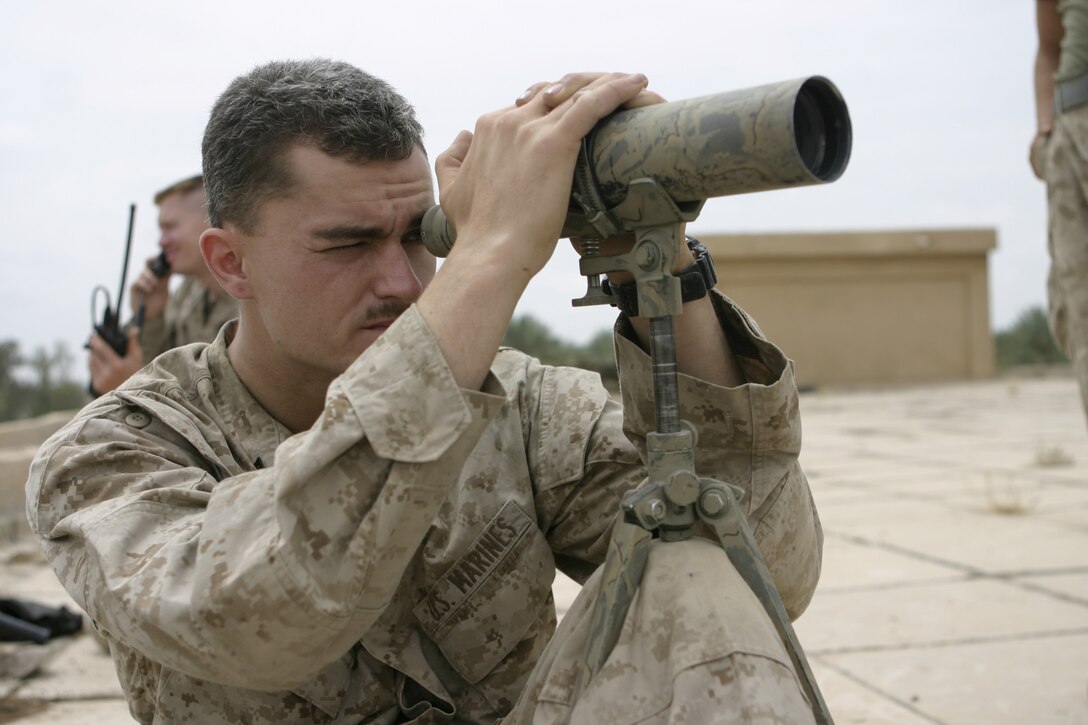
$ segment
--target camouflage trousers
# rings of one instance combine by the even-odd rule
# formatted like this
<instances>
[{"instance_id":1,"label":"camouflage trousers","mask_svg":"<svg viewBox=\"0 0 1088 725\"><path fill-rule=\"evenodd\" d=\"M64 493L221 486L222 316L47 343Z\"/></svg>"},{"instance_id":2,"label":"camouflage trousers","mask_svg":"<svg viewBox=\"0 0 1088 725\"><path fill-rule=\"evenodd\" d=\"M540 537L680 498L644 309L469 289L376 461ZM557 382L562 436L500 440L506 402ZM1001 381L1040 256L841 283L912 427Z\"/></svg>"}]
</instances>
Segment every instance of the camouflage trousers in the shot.
<instances>
[{"instance_id":1,"label":"camouflage trousers","mask_svg":"<svg viewBox=\"0 0 1088 725\"><path fill-rule=\"evenodd\" d=\"M1051 264L1048 280L1048 301L1050 325L1055 342L1071 361L1079 386L1084 410L1088 416L1088 104L1058 116L1042 154L1041 170L1047 183L1049 220L1048 243Z\"/></svg>"},{"instance_id":2,"label":"camouflage trousers","mask_svg":"<svg viewBox=\"0 0 1088 725\"><path fill-rule=\"evenodd\" d=\"M683 542L652 545L641 584L629 609L621 634L608 660L572 708L571 701L576 669L583 655L593 602L599 589L601 568L589 579L562 622L534 670L518 704L503 721L504 725L551 725L555 723L624 725L643 724L784 723L802 725L815 721L784 647L758 600L717 545L699 538Z\"/></svg>"}]
</instances>

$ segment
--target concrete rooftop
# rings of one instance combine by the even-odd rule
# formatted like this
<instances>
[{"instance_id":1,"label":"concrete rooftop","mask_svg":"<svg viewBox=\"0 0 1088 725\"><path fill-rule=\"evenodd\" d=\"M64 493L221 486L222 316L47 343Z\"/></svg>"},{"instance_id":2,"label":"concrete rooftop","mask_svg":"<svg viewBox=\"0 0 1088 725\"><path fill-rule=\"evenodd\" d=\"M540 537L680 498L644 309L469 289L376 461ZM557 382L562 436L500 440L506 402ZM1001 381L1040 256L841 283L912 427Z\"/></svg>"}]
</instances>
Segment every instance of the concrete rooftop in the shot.
<instances>
[{"instance_id":1,"label":"concrete rooftop","mask_svg":"<svg viewBox=\"0 0 1088 725\"><path fill-rule=\"evenodd\" d=\"M805 437L803 459L825 528L824 573L813 603L795 626L834 718L841 725L869 723L935 724L1030 723L1034 725L1088 723L1088 433L1073 380L1059 377L864 391L820 391L801 395ZM111 664L89 634L45 646L0 644L0 722L68 724L129 722ZM0 553L0 594L52 603L69 601L33 546L21 542ZM562 580L555 585L561 610L568 605L578 587Z\"/></svg>"}]
</instances>

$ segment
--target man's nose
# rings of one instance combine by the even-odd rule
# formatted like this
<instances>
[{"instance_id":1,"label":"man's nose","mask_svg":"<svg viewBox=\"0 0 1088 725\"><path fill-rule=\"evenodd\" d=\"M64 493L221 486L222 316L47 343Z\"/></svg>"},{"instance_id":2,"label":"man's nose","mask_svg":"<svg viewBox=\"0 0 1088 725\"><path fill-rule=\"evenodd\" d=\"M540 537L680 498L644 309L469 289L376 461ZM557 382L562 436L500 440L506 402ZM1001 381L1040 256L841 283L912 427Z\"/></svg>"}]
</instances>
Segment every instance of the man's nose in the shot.
<instances>
[{"instance_id":1,"label":"man's nose","mask_svg":"<svg viewBox=\"0 0 1088 725\"><path fill-rule=\"evenodd\" d=\"M414 302L421 295L423 287L405 247L396 241L383 245L383 253L379 261L381 267L378 274L374 292L378 297L399 299L408 302Z\"/></svg>"}]
</instances>

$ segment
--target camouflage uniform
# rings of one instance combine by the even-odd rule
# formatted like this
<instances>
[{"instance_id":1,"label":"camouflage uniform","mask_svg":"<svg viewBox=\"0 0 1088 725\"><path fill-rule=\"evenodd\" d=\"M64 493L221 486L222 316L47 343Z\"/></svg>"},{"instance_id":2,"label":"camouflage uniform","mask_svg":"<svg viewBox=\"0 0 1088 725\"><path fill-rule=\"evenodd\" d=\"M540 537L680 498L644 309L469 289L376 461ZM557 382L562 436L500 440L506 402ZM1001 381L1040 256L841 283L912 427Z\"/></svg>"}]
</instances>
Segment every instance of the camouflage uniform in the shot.
<instances>
[{"instance_id":1,"label":"camouflage uniform","mask_svg":"<svg viewBox=\"0 0 1088 725\"><path fill-rule=\"evenodd\" d=\"M140 344L144 361L148 362L169 349L196 342L212 342L225 323L238 316L238 302L224 291L211 300L203 283L196 278L186 277L175 291L171 293L162 317L145 319L140 336Z\"/></svg>"},{"instance_id":2,"label":"camouflage uniform","mask_svg":"<svg viewBox=\"0 0 1088 725\"><path fill-rule=\"evenodd\" d=\"M586 597L580 597L545 655L557 623L551 589L556 566L582 582L602 560L620 495L643 479L638 450L654 422L648 360L621 319L616 343L625 407L613 402L594 373L546 366L514 350L500 351L480 392L458 389L429 330L413 306L329 386L325 409L311 430L293 436L258 405L236 376L226 355L233 324L212 345L190 345L164 355L118 390L91 404L40 449L28 482L28 516L59 578L107 638L133 715L142 722L301 722L346 723L440 722L553 722L569 701L570 655L584 638ZM656 546L617 648L584 700L609 701L618 669L629 673L623 696L645 691L642 707L677 722L713 722L707 711L680 712L685 697L753 703L746 715L761 721L759 695L787 688L781 706L793 713L805 707L791 670L722 552L701 541ZM806 481L797 463L800 431L792 366L726 298L715 295L715 306L750 384L729 390L681 375L681 414L699 428L698 470L743 486L756 535L787 608L794 617L806 607L819 575L821 534ZM713 581L692 580L718 569Z\"/></svg>"},{"instance_id":3,"label":"camouflage uniform","mask_svg":"<svg viewBox=\"0 0 1088 725\"><path fill-rule=\"evenodd\" d=\"M1055 118L1053 131L1042 153L1042 172L1047 183L1049 220L1048 249L1052 259L1048 280L1048 296L1051 328L1055 341L1071 361L1080 389L1084 410L1088 416L1088 104L1061 114Z\"/></svg>"},{"instance_id":4,"label":"camouflage uniform","mask_svg":"<svg viewBox=\"0 0 1088 725\"><path fill-rule=\"evenodd\" d=\"M1044 143L1032 147L1034 165L1048 185L1048 250L1051 262L1048 278L1048 300L1050 328L1055 342L1070 360L1079 385L1084 411L1088 415L1088 270L1088 106L1072 87L1079 83L1088 83L1088 0L1059 0L1056 7L1062 30L1054 79L1055 108L1052 129Z\"/></svg>"}]
</instances>

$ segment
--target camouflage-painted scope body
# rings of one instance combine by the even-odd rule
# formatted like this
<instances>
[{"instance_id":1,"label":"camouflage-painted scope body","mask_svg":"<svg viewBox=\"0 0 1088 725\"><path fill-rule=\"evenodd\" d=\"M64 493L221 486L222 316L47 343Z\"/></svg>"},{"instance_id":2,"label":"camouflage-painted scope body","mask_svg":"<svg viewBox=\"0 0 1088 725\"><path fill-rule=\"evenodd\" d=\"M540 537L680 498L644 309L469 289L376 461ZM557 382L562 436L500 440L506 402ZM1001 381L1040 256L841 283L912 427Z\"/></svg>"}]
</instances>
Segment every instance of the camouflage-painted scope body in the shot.
<instances>
[{"instance_id":1,"label":"camouflage-painted scope body","mask_svg":"<svg viewBox=\"0 0 1088 725\"><path fill-rule=\"evenodd\" d=\"M826 78L815 76L618 112L601 121L587 139L597 189L606 209L615 207L625 200L632 180L652 178L676 204L687 204L717 197L835 181L845 169L850 156L852 131L847 108L837 88ZM444 257L452 247L455 233L438 206L425 213L422 228L423 243L437 256ZM592 232L579 205L572 200L562 236L580 236ZM697 206L688 221L699 214Z\"/></svg>"},{"instance_id":2,"label":"camouflage-painted scope body","mask_svg":"<svg viewBox=\"0 0 1088 725\"><path fill-rule=\"evenodd\" d=\"M591 157L602 199L611 207L623 200L630 180L651 176L677 203L832 181L840 176L849 160L852 130L845 102L830 80L816 76L618 112L603 120L592 133Z\"/></svg>"}]
</instances>

